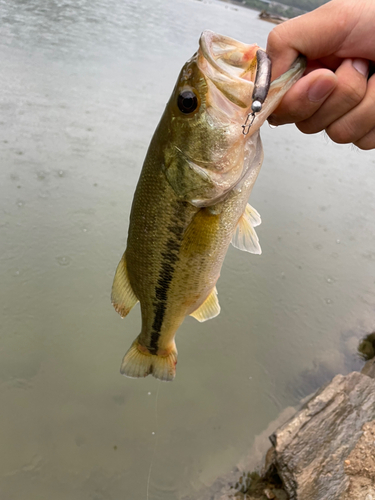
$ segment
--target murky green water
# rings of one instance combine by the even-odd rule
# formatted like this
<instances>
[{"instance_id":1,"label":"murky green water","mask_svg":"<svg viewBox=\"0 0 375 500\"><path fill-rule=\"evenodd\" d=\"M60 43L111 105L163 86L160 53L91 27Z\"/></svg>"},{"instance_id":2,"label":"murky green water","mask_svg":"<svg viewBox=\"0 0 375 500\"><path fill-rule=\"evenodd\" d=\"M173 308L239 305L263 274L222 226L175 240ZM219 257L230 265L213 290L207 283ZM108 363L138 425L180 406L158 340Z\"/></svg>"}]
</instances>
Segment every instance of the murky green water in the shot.
<instances>
[{"instance_id":1,"label":"murky green water","mask_svg":"<svg viewBox=\"0 0 375 500\"><path fill-rule=\"evenodd\" d=\"M250 201L262 215L263 223L258 229L263 256L246 255L230 247L218 285L222 314L216 319L201 325L189 317L178 332L179 365L175 382L163 384L150 377L142 381L119 376L120 360L141 327L138 306L124 322L112 309L109 297L114 270L125 246L131 200L148 143L183 63L195 52L200 31L207 28L264 47L271 25L258 20L255 12L220 3L185 0L50 0L0 0L0 269L1 273L0 412L0 497L9 500L145 500L150 467L149 500L174 500L198 497L200 489L244 460L255 439L284 408L297 402L337 372L345 373L361 365L355 356L359 338L374 329L375 279L375 154L332 144L323 136L304 136L293 127L262 130L266 160Z\"/></svg>"}]
</instances>

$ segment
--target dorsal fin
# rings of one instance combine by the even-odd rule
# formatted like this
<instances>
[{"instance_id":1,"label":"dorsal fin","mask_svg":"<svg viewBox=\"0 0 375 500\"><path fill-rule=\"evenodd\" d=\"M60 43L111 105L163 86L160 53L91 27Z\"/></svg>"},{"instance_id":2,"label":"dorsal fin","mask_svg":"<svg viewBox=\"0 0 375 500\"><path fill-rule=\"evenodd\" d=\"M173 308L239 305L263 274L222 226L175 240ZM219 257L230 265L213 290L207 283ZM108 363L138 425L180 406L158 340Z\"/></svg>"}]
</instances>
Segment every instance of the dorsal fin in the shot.
<instances>
[{"instance_id":1,"label":"dorsal fin","mask_svg":"<svg viewBox=\"0 0 375 500\"><path fill-rule=\"evenodd\" d=\"M207 298L200 307L189 315L193 317L199 321L199 322L203 322L207 320L211 319L217 316L220 312L220 307L217 295L217 290L215 286Z\"/></svg>"},{"instance_id":2,"label":"dorsal fin","mask_svg":"<svg viewBox=\"0 0 375 500\"><path fill-rule=\"evenodd\" d=\"M125 252L119 263L116 271L112 287L111 301L115 309L122 317L124 317L129 313L132 308L138 301L138 300L131 286L128 275L125 254Z\"/></svg>"}]
</instances>

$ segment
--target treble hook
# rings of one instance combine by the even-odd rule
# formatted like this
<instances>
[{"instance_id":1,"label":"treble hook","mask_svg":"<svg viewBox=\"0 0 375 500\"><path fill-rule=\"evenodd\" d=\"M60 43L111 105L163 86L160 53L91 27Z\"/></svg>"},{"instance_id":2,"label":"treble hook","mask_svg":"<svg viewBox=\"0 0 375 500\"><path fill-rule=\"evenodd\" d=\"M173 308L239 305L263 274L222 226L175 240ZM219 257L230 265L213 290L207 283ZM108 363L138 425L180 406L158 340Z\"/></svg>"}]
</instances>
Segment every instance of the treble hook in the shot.
<instances>
[{"instance_id":1,"label":"treble hook","mask_svg":"<svg viewBox=\"0 0 375 500\"><path fill-rule=\"evenodd\" d=\"M268 94L270 86L272 63L265 51L259 49L256 53L257 61L257 69L254 83L254 87L252 97L251 113L248 114L244 125L242 125L244 135L247 135L255 119L255 114L261 111L264 102ZM251 120L249 124L249 120Z\"/></svg>"}]
</instances>

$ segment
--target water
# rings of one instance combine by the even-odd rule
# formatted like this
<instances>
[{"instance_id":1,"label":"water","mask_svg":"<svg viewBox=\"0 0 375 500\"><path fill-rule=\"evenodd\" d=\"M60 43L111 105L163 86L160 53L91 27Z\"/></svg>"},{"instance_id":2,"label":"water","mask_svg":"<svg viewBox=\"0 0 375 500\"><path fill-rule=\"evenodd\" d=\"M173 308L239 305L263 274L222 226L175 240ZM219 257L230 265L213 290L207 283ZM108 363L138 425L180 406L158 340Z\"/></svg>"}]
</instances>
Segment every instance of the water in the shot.
<instances>
[{"instance_id":1,"label":"water","mask_svg":"<svg viewBox=\"0 0 375 500\"><path fill-rule=\"evenodd\" d=\"M359 339L374 329L375 276L374 223L375 154L332 144L322 135L304 136L293 127L262 128L266 160L250 201L262 215L263 223L257 230L264 254L255 257L230 248L218 286L222 315L202 325L189 317L178 332L179 363L176 381L165 385L150 377L144 380L125 379L118 373L122 357L141 327L138 306L123 322L112 309L109 297L114 270L125 246L131 200L147 146L183 63L195 52L200 31L207 28L263 47L272 25L259 21L255 12L217 2L149 0L1 1L0 71L0 267L1 271L0 416L0 492L8 500L51 498L55 500L145 500L150 467L149 499L173 500L203 497L202 489L240 463L249 463L246 458L254 441L286 407L293 405L335 374L361 366L355 354Z\"/></svg>"}]
</instances>

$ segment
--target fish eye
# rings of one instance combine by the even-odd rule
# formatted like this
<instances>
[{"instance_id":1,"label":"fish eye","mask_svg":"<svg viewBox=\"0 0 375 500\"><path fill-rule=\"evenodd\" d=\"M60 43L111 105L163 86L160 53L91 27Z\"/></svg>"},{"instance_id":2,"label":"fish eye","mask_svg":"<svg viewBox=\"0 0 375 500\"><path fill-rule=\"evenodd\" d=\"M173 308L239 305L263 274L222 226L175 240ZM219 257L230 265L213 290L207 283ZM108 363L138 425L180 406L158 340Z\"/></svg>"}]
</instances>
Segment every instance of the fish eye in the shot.
<instances>
[{"instance_id":1,"label":"fish eye","mask_svg":"<svg viewBox=\"0 0 375 500\"><path fill-rule=\"evenodd\" d=\"M178 97L177 104L180 111L185 114L189 114L193 112L197 109L198 105L198 99L195 93L191 90L186 89L181 92Z\"/></svg>"}]
</instances>

